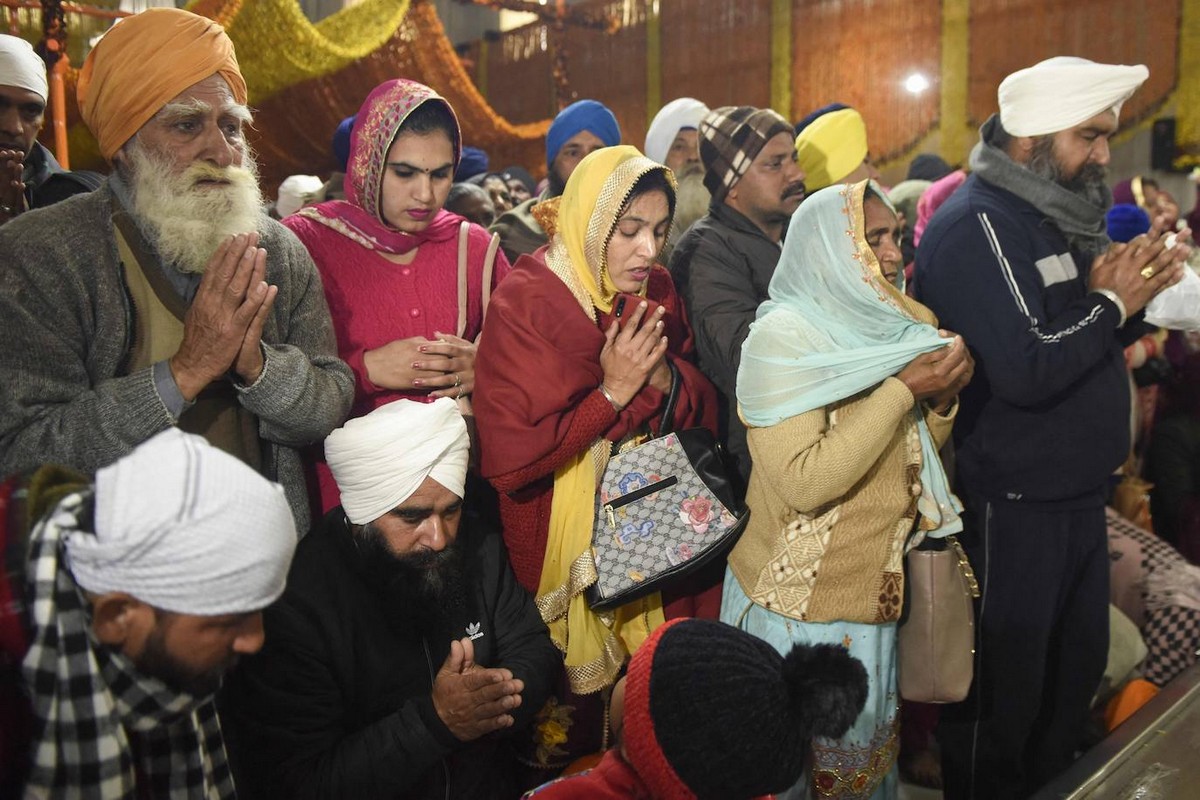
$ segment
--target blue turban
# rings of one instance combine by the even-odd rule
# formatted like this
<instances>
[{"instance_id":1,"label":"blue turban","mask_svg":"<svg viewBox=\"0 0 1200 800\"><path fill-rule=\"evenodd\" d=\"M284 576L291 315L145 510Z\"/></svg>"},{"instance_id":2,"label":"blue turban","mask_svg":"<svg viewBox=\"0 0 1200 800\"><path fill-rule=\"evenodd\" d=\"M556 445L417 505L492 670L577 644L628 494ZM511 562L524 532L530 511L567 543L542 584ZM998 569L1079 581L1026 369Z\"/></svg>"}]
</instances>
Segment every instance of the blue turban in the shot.
<instances>
[{"instance_id":1,"label":"blue turban","mask_svg":"<svg viewBox=\"0 0 1200 800\"><path fill-rule=\"evenodd\" d=\"M350 149L350 139L355 119L353 115L342 120L335 131L332 141L332 150L340 171L346 172Z\"/></svg>"},{"instance_id":2,"label":"blue turban","mask_svg":"<svg viewBox=\"0 0 1200 800\"><path fill-rule=\"evenodd\" d=\"M460 160L454 176L454 182L462 182L474 176L488 172L489 158L486 152L479 148L468 146L463 148Z\"/></svg>"},{"instance_id":3,"label":"blue turban","mask_svg":"<svg viewBox=\"0 0 1200 800\"><path fill-rule=\"evenodd\" d=\"M1109 237L1116 242L1127 243L1137 236L1148 232L1152 224L1148 214L1144 210L1133 204L1116 204L1106 213L1106 224Z\"/></svg>"},{"instance_id":4,"label":"blue turban","mask_svg":"<svg viewBox=\"0 0 1200 800\"><path fill-rule=\"evenodd\" d=\"M558 153L568 140L585 130L595 135L607 146L615 146L621 143L621 132L616 118L606 106L595 100L586 99L577 101L563 109L554 119L547 133L546 144L548 168L552 168L553 162Z\"/></svg>"}]
</instances>

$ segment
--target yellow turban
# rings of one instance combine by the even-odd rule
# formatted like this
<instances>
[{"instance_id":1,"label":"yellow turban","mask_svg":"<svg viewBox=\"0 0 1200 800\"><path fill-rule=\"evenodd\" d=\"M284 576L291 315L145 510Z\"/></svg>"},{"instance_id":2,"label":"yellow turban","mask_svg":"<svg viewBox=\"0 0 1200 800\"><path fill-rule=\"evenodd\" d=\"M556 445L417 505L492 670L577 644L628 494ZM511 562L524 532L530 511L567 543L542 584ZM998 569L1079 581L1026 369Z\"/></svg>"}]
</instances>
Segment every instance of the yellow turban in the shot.
<instances>
[{"instance_id":1,"label":"yellow turban","mask_svg":"<svg viewBox=\"0 0 1200 800\"><path fill-rule=\"evenodd\" d=\"M217 73L226 80L239 104L247 101L247 90L236 60L233 44L219 24L207 18L180 9L156 8L139 13L120 22L107 32L86 58L78 80L78 100L83 119L97 139L103 155L110 160L129 139L169 101L191 86Z\"/></svg>"},{"instance_id":2,"label":"yellow turban","mask_svg":"<svg viewBox=\"0 0 1200 800\"><path fill-rule=\"evenodd\" d=\"M796 140L795 146L799 165L806 175L805 182L809 194L815 191L837 183L850 174L864 161L868 153L866 127L861 115L854 109L846 108L822 115L801 131Z\"/></svg>"}]
</instances>

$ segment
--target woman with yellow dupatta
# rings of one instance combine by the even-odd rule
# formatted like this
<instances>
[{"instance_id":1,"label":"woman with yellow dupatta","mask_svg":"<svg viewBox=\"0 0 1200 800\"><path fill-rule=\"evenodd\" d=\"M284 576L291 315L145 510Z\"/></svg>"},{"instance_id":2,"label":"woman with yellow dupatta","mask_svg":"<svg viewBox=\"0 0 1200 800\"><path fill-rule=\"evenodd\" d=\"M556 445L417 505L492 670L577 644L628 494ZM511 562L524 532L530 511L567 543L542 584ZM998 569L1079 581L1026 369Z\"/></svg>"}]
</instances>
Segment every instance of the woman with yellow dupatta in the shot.
<instances>
[{"instance_id":1,"label":"woman with yellow dupatta","mask_svg":"<svg viewBox=\"0 0 1200 800\"><path fill-rule=\"evenodd\" d=\"M652 595L604 615L591 612L583 593L597 579L590 548L597 487L613 448L660 431L663 404L671 383L670 360L681 378L673 428L715 427L716 392L691 362L692 337L668 273L655 260L669 232L675 199L675 180L670 170L627 146L599 149L579 163L560 198L534 209L551 237L548 246L520 258L493 296L479 346L474 402L480 437L482 474L498 489L506 544L517 579L537 598L537 604L564 659L568 688L544 710L535 731L539 747L534 760L545 769L564 766L572 756L600 750L602 703L594 695L612 686L625 660L664 619L674 616L716 616L719 609L719 574L706 594L689 587L671 587L675 597Z\"/></svg>"}]
</instances>

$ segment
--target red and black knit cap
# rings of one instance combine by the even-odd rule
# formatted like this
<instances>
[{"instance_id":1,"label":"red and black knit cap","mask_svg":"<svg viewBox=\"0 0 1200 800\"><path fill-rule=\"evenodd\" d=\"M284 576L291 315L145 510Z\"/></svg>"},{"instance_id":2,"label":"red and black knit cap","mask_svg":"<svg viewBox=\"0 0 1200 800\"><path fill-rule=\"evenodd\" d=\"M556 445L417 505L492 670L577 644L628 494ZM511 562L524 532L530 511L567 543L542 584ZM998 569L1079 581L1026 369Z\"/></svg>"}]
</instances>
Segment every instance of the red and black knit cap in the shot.
<instances>
[{"instance_id":1,"label":"red and black knit cap","mask_svg":"<svg viewBox=\"0 0 1200 800\"><path fill-rule=\"evenodd\" d=\"M843 648L833 645L797 646L785 658L763 641L726 624L710 620L675 619L658 628L632 656L626 680L624 736L626 757L657 800L739 800L787 790L799 780L805 761L808 740L815 735L841 737L860 713L867 693L865 668Z\"/></svg>"},{"instance_id":2,"label":"red and black knit cap","mask_svg":"<svg viewBox=\"0 0 1200 800\"><path fill-rule=\"evenodd\" d=\"M765 144L780 133L792 134L792 127L781 115L770 109L762 109L750 106L729 106L711 110L701 121L699 129L701 159L705 169L703 181L715 201L723 201L729 190L741 179Z\"/></svg>"}]
</instances>

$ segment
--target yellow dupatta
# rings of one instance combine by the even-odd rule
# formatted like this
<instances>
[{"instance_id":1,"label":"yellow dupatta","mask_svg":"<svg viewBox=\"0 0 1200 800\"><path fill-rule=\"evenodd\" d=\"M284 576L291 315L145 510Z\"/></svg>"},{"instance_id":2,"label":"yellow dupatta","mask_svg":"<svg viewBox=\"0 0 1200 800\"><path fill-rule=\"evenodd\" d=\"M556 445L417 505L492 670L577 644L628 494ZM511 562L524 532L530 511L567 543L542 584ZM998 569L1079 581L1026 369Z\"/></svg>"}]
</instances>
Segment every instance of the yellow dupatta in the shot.
<instances>
[{"instance_id":1,"label":"yellow dupatta","mask_svg":"<svg viewBox=\"0 0 1200 800\"><path fill-rule=\"evenodd\" d=\"M597 580L591 545L597 488L608 462L611 444L602 437L555 472L547 544L536 602L554 642L562 652L571 689L578 694L594 693L612 684L626 658L665 620L658 592L605 614L591 611L583 592ZM671 172L628 145L600 149L583 159L572 174L561 197L538 215L553 235L545 259L550 269L565 283L590 319L597 321L596 308L608 313L617 292L607 273L605 252L618 218L632 188L643 175L655 169L666 171L670 185L675 186Z\"/></svg>"}]
</instances>

